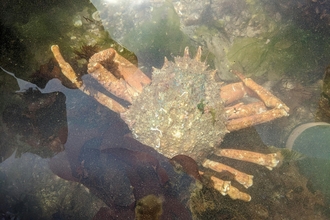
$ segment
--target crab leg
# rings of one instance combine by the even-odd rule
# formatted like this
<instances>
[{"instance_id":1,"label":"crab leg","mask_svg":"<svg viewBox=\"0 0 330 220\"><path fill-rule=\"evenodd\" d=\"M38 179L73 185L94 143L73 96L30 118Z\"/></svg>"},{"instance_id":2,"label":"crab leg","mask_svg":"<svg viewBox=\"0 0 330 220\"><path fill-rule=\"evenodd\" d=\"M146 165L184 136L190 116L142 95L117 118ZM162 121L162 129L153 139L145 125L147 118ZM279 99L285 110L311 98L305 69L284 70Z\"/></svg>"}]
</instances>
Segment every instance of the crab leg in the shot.
<instances>
[{"instance_id":1,"label":"crab leg","mask_svg":"<svg viewBox=\"0 0 330 220\"><path fill-rule=\"evenodd\" d=\"M236 82L238 83L234 83L222 86L220 92L220 96L222 100L223 100L225 105L227 105L247 95L247 91L244 88L244 86L242 82Z\"/></svg>"},{"instance_id":2,"label":"crab leg","mask_svg":"<svg viewBox=\"0 0 330 220\"><path fill-rule=\"evenodd\" d=\"M97 101L111 110L118 113L126 112L126 108L114 100L102 93L98 91L86 87L80 79L79 79L69 63L66 62L60 53L58 45L53 45L52 47L51 45L51 50L60 67L62 72L75 86L88 95L89 95L96 99Z\"/></svg>"},{"instance_id":3,"label":"crab leg","mask_svg":"<svg viewBox=\"0 0 330 220\"><path fill-rule=\"evenodd\" d=\"M117 113L122 113L128 110L119 103L108 96L98 91L91 88L87 88L83 85L83 86L79 88L86 94L92 97L101 104L103 105L112 111L116 112Z\"/></svg>"},{"instance_id":4,"label":"crab leg","mask_svg":"<svg viewBox=\"0 0 330 220\"><path fill-rule=\"evenodd\" d=\"M283 117L288 115L286 111L283 109L272 109L265 112L258 114L252 115L247 117L239 118L228 121L227 125L226 126L229 131L234 131L260 124L274 120L274 119Z\"/></svg>"},{"instance_id":5,"label":"crab leg","mask_svg":"<svg viewBox=\"0 0 330 220\"><path fill-rule=\"evenodd\" d=\"M236 83L225 86L221 88L220 94L221 98L225 101L225 105L226 104L230 103L244 96L249 93L249 89L255 93L262 100L264 104L260 103L254 103L247 105L237 105L227 108L226 112L228 115L229 120L227 124L227 129L230 131L240 130L240 129L249 127L258 124L264 123L281 117L288 116L289 109L283 102L268 91L264 88L253 81L252 79L244 77L242 74L236 71L232 71L243 81L240 83ZM272 109L268 110L267 111L267 107Z\"/></svg>"},{"instance_id":6,"label":"crab leg","mask_svg":"<svg viewBox=\"0 0 330 220\"><path fill-rule=\"evenodd\" d=\"M231 181L225 181L218 178L214 176L211 176L210 178L213 182L213 187L224 196L228 194L230 198L234 200L238 199L243 201L247 202L251 201L251 197L250 195L240 191L235 187L231 185ZM199 170L199 174L202 175L205 173Z\"/></svg>"},{"instance_id":7,"label":"crab leg","mask_svg":"<svg viewBox=\"0 0 330 220\"><path fill-rule=\"evenodd\" d=\"M51 50L60 67L62 72L71 82L73 84L78 88L79 88L83 85L82 81L78 78L75 72L72 68L70 64L65 61L61 54L59 50L59 46L57 45L52 45L51 48Z\"/></svg>"},{"instance_id":8,"label":"crab leg","mask_svg":"<svg viewBox=\"0 0 330 220\"><path fill-rule=\"evenodd\" d=\"M97 80L97 82L103 86L106 90L110 92L114 95L131 103L132 103L132 97L134 97L138 96L138 94L136 90L126 83L126 81L121 78L121 79L116 78L116 77L99 63L93 62L95 63L89 63L88 66L88 72L93 78Z\"/></svg>"},{"instance_id":9,"label":"crab leg","mask_svg":"<svg viewBox=\"0 0 330 220\"><path fill-rule=\"evenodd\" d=\"M202 163L203 167L208 168L220 173L220 172L227 171L233 174L234 175L234 179L241 184L246 188L248 188L253 185L253 176L242 172L235 169L231 167L218 162L213 161L208 159L207 159Z\"/></svg>"},{"instance_id":10,"label":"crab leg","mask_svg":"<svg viewBox=\"0 0 330 220\"><path fill-rule=\"evenodd\" d=\"M265 112L258 114L246 117L229 120L226 126L229 131L235 131L255 125L271 121L277 118L279 118L287 115L287 112L283 109L272 109Z\"/></svg>"},{"instance_id":11,"label":"crab leg","mask_svg":"<svg viewBox=\"0 0 330 220\"><path fill-rule=\"evenodd\" d=\"M257 102L248 104L239 103L233 106L227 107L225 108L225 112L227 116L228 120L229 119L241 118L253 115L262 113L267 111L267 108L264 103L260 101L261 102Z\"/></svg>"},{"instance_id":12,"label":"crab leg","mask_svg":"<svg viewBox=\"0 0 330 220\"><path fill-rule=\"evenodd\" d=\"M274 95L264 88L256 83L250 78L245 77L245 76L237 71L233 71L234 75L235 74L241 79L245 86L246 86L256 93L259 97L265 104L267 107L271 108L284 109L287 114L289 111L289 109L281 100L274 96Z\"/></svg>"},{"instance_id":13,"label":"crab leg","mask_svg":"<svg viewBox=\"0 0 330 220\"><path fill-rule=\"evenodd\" d=\"M244 76L240 73L236 71L232 71L242 80L242 82L230 84L222 87L220 93L221 99L224 100L225 104L228 104L245 96L253 92L261 99L263 103L258 102L245 105L240 104L226 108L226 112L228 116L228 119L233 119L228 121L227 128L230 131L238 130L252 126L258 124L264 123L281 117L288 116L289 109L283 102L268 91L264 88L256 83L251 79ZM272 108L271 110L267 110L267 108Z\"/></svg>"},{"instance_id":14,"label":"crab leg","mask_svg":"<svg viewBox=\"0 0 330 220\"><path fill-rule=\"evenodd\" d=\"M137 91L140 93L142 92L144 86L150 84L151 80L140 70L134 65L126 59L118 54L114 49L110 48L109 48L93 55L90 59L89 62L92 67L95 63L108 62L113 62L112 66L113 66L118 69L115 70L124 78L124 79L127 83Z\"/></svg>"},{"instance_id":15,"label":"crab leg","mask_svg":"<svg viewBox=\"0 0 330 220\"><path fill-rule=\"evenodd\" d=\"M237 159L237 160L249 162L264 166L270 170L278 165L281 160L281 156L279 153L263 154L249 151L232 149L220 149L214 153L215 155L222 156L233 159Z\"/></svg>"},{"instance_id":16,"label":"crab leg","mask_svg":"<svg viewBox=\"0 0 330 220\"><path fill-rule=\"evenodd\" d=\"M228 194L231 199L235 200L237 199L248 202L251 201L251 196L243 192L239 191L236 187L232 186L230 181L224 181L216 177L212 176L211 175L211 179L214 183L214 188L218 191L223 195L227 195Z\"/></svg>"}]
</instances>

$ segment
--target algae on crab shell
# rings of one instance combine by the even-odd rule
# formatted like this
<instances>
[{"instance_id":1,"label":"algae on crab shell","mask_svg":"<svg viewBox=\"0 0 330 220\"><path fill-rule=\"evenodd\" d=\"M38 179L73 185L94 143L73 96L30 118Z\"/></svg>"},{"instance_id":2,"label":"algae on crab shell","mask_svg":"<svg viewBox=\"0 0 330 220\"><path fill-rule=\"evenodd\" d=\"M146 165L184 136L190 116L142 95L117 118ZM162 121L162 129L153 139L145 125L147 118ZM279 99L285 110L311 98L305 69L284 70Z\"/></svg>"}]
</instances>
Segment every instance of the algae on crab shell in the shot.
<instances>
[{"instance_id":1,"label":"algae on crab shell","mask_svg":"<svg viewBox=\"0 0 330 220\"><path fill-rule=\"evenodd\" d=\"M238 69L249 75L255 75L259 76L266 73L270 74L298 76L303 77L305 74L317 69L322 65L321 60L328 60L330 57L330 44L324 36L310 32L312 31L303 30L293 25L290 25L283 28L278 28L276 31L266 34L261 38L254 38L250 37L242 38L236 38L232 46L227 54L228 59L232 64L232 69Z\"/></svg>"}]
</instances>

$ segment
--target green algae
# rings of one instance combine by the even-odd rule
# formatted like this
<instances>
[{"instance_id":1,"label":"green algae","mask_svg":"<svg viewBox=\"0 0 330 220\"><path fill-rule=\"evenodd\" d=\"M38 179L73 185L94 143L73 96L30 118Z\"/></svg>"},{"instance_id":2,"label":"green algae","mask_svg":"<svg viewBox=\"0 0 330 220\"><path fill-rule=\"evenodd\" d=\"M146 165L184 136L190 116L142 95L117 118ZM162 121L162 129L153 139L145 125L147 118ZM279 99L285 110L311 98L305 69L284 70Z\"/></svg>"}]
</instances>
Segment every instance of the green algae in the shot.
<instances>
[{"instance_id":1,"label":"green algae","mask_svg":"<svg viewBox=\"0 0 330 220\"><path fill-rule=\"evenodd\" d=\"M163 212L162 203L163 203L162 198L155 196L157 195L150 194L137 201L136 207L135 210L136 219L139 220L154 220L159 219Z\"/></svg>"},{"instance_id":2,"label":"green algae","mask_svg":"<svg viewBox=\"0 0 330 220\"><path fill-rule=\"evenodd\" d=\"M316 69L321 65L320 60L322 60L330 58L330 52L329 54L330 44L326 40L324 36L316 34L306 30L303 30L295 26L291 25L282 28L278 28L277 30L267 34L260 38L236 38L227 55L228 59L232 64L232 68L242 71L246 74L259 76L266 73L280 75L302 76Z\"/></svg>"}]
</instances>

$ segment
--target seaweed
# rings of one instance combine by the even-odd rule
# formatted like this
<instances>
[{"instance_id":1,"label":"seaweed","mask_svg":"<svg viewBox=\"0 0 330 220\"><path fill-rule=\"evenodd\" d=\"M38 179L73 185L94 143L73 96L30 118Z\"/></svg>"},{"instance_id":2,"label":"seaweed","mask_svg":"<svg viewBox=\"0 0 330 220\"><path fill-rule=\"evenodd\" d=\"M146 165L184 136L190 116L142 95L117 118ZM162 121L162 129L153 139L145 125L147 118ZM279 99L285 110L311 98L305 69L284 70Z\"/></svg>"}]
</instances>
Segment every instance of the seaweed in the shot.
<instances>
[{"instance_id":1,"label":"seaweed","mask_svg":"<svg viewBox=\"0 0 330 220\"><path fill-rule=\"evenodd\" d=\"M84 44L78 49L74 50L74 52L76 55L76 59L84 59L88 61L90 57L94 55L96 53L100 51L100 50L99 46L95 45L90 45Z\"/></svg>"}]
</instances>

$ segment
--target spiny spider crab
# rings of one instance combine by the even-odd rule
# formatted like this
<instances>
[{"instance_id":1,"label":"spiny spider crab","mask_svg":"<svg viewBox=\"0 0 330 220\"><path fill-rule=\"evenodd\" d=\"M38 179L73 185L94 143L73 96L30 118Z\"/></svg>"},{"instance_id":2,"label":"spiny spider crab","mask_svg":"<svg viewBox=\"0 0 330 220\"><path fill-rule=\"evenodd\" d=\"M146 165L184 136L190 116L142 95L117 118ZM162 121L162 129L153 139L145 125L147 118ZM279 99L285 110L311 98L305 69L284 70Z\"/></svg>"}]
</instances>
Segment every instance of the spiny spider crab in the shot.
<instances>
[{"instance_id":1,"label":"spiny spider crab","mask_svg":"<svg viewBox=\"0 0 330 220\"><path fill-rule=\"evenodd\" d=\"M53 45L51 49L64 75L78 88L87 94L94 97L97 101L115 112L119 113L121 117L129 127L134 138L144 144L152 147L162 154L169 158L179 155L186 155L192 158L204 167L218 172L227 171L233 174L235 180L247 188L253 184L253 176L217 162L210 160L206 157L212 154L254 163L264 166L271 170L279 163L280 157L279 153L264 154L241 150L217 148L226 133L273 120L288 115L289 109L283 102L249 78L245 78L241 73L233 72L240 78L241 82L225 85L216 81L214 77L216 71L207 70L208 66L201 59L201 50L200 46L194 59L190 59L188 47L185 49L183 57L175 57L175 61L171 62L166 59L161 69L153 68L152 81L140 70L111 48L94 54L90 59L88 65L88 73L108 91L117 97L127 101L132 104L127 108L106 95L85 85L72 68L63 58L57 45ZM225 181L212 176L215 188L223 195L228 195L232 198L247 201L252 200L249 195L232 186L230 181ZM247 94L255 94L261 101L245 105L240 103L233 106L224 107L232 102L241 98Z\"/></svg>"}]
</instances>

